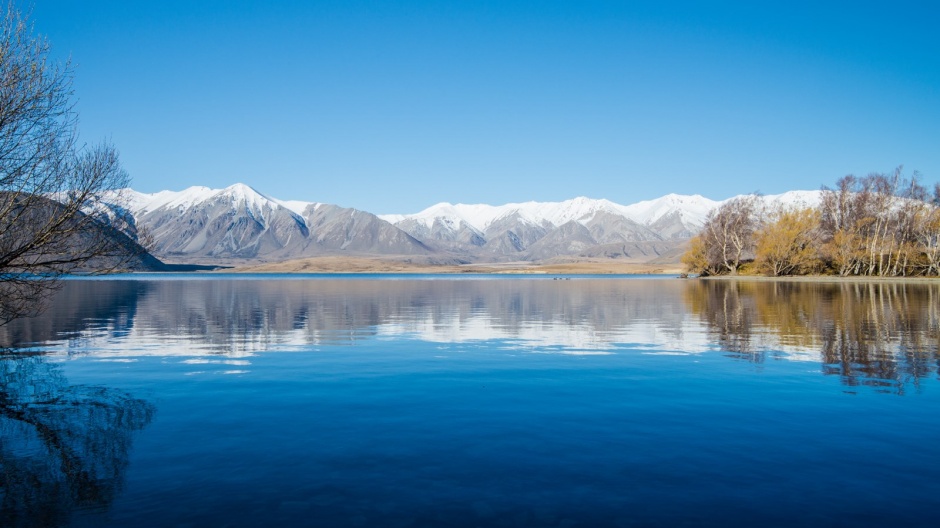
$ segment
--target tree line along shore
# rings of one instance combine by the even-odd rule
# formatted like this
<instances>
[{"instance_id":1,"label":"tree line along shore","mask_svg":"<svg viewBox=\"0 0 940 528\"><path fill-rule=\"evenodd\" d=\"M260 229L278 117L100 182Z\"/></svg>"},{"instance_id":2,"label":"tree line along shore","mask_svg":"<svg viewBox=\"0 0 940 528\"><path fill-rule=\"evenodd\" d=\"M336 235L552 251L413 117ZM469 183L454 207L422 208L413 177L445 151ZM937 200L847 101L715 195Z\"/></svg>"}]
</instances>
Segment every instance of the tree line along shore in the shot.
<instances>
[{"instance_id":1,"label":"tree line along shore","mask_svg":"<svg viewBox=\"0 0 940 528\"><path fill-rule=\"evenodd\" d=\"M834 188L823 188L818 206L778 206L764 209L755 195L740 197L725 203L708 215L700 233L692 239L681 259L687 272L701 276L737 275L758 275L774 277L822 275L848 277L940 277L940 182L930 189L920 182L918 173L906 179L899 168L892 174L874 173L864 177L846 176L838 180Z\"/></svg>"}]
</instances>

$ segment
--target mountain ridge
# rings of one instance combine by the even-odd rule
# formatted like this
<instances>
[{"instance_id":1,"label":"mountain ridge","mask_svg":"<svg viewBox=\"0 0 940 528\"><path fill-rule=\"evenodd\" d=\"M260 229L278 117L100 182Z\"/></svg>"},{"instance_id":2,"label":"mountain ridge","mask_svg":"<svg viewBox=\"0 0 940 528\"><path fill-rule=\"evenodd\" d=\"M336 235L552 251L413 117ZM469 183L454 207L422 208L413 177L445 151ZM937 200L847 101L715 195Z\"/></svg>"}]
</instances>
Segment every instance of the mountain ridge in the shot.
<instances>
[{"instance_id":1,"label":"mountain ridge","mask_svg":"<svg viewBox=\"0 0 940 528\"><path fill-rule=\"evenodd\" d=\"M653 259L673 253L702 227L708 212L726 202L695 195L672 194L627 205L582 196L559 202L526 202L498 205L437 203L417 213L375 215L370 212L317 202L279 200L240 182L220 190L196 185L180 191L163 191L147 194L128 189L115 193L114 205L129 228L151 234L155 254L161 259L180 262L238 261L249 263L333 255L419 256L455 263L547 260L556 257L594 257L632 259ZM820 191L795 191L763 198L768 202L817 204ZM124 198L123 208L118 207L118 195Z\"/></svg>"}]
</instances>

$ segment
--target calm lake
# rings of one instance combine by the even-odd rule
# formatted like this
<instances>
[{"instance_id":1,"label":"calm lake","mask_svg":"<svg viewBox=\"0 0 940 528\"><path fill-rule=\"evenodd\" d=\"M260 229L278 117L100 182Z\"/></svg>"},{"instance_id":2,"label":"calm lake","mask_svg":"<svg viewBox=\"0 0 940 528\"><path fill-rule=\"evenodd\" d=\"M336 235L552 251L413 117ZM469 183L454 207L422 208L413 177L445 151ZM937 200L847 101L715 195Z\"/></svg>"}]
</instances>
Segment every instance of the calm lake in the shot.
<instances>
[{"instance_id":1,"label":"calm lake","mask_svg":"<svg viewBox=\"0 0 940 528\"><path fill-rule=\"evenodd\" d=\"M44 316L0 326L0 526L699 526L703 525L934 526L940 506L940 283L786 283L634 277L376 276L135 275L67 281Z\"/></svg>"}]
</instances>

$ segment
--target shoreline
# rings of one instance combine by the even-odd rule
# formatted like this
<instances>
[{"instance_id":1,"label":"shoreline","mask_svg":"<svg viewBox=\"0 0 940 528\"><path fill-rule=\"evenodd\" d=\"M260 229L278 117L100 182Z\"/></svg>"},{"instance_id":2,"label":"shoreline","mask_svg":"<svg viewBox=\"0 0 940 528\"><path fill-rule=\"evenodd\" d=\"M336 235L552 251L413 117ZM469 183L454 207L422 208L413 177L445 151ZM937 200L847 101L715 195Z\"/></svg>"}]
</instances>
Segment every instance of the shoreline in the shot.
<instances>
[{"instance_id":1,"label":"shoreline","mask_svg":"<svg viewBox=\"0 0 940 528\"><path fill-rule=\"evenodd\" d=\"M518 262L454 264L413 261L409 258L390 258L325 256L277 262L246 265L231 264L214 269L199 269L175 271L170 273L263 274L429 274L452 275L475 274L528 275L632 275L673 276L690 280L797 283L914 283L935 284L940 283L940 277L897 277L814 275L773 277L760 275L722 275L702 277L695 276L681 277L684 272L680 264L623 261L598 259L563 262ZM203 264L192 268L210 268Z\"/></svg>"},{"instance_id":2,"label":"shoreline","mask_svg":"<svg viewBox=\"0 0 940 528\"><path fill-rule=\"evenodd\" d=\"M679 275L682 271L678 265L615 261L548 262L544 263L520 262L460 264L442 264L422 262L412 262L406 259L379 259L355 257L315 257L307 259L233 267L216 271L228 273L345 273L464 274L476 273L482 274L608 275L623 274L666 275Z\"/></svg>"},{"instance_id":3,"label":"shoreline","mask_svg":"<svg viewBox=\"0 0 940 528\"><path fill-rule=\"evenodd\" d=\"M704 277L690 277L690 279L698 279L706 281L739 281L762 282L793 282L816 283L856 283L860 282L871 283L911 283L940 284L940 277L894 277L872 276L848 276L826 275L788 276L777 277L753 275L720 275Z\"/></svg>"}]
</instances>

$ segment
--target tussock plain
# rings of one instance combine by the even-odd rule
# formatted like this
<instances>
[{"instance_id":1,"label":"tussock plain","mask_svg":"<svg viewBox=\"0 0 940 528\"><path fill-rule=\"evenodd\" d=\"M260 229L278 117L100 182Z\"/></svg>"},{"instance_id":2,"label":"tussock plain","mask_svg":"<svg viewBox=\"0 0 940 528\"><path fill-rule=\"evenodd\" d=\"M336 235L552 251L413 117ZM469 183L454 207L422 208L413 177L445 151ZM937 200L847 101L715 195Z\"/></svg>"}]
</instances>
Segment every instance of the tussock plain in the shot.
<instances>
[{"instance_id":1,"label":"tussock plain","mask_svg":"<svg viewBox=\"0 0 940 528\"><path fill-rule=\"evenodd\" d=\"M656 264L607 259L568 261L549 261L540 263L524 262L454 265L443 265L419 262L402 259L359 257L336 257L330 256L299 259L274 263L236 267L224 271L229 272L258 273L442 273L448 274L469 273L540 274L678 274L683 270L679 263L668 263Z\"/></svg>"}]
</instances>

